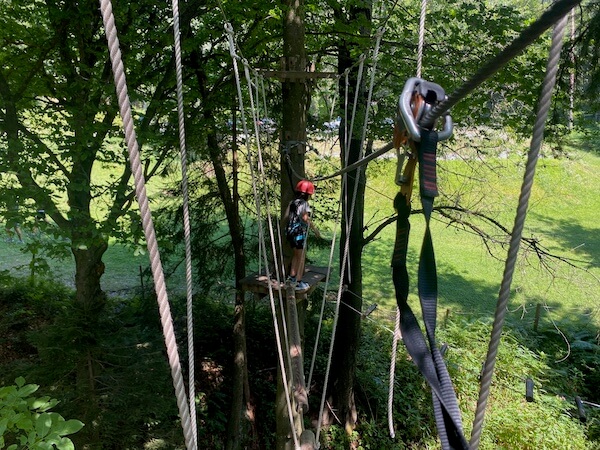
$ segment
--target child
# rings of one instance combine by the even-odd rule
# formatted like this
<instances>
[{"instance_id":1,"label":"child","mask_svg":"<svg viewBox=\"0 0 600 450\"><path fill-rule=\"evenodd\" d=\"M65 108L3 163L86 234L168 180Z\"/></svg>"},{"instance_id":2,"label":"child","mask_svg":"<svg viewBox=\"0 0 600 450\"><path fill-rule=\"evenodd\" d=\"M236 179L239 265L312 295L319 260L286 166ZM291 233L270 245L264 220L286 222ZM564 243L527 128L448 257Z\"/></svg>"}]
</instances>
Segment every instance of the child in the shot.
<instances>
[{"instance_id":1,"label":"child","mask_svg":"<svg viewBox=\"0 0 600 450\"><path fill-rule=\"evenodd\" d=\"M293 250L293 253L288 281L296 284L295 291L305 291L310 287L307 283L302 281L304 272L306 239L309 227L314 231L317 237L320 237L320 233L313 225L310 218L311 210L309 203L310 196L314 194L315 188L313 183L307 180L302 180L297 183L295 191L296 197L288 206L286 213L287 222L286 231L286 238Z\"/></svg>"}]
</instances>

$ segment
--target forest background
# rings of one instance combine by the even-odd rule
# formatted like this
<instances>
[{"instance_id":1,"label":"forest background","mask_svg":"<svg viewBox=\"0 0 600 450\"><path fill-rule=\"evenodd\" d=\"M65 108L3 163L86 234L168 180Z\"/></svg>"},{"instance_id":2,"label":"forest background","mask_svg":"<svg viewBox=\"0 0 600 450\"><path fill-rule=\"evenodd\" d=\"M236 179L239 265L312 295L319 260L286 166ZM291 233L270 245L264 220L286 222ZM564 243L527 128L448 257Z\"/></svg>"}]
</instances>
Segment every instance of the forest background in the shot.
<instances>
[{"instance_id":1,"label":"forest background","mask_svg":"<svg viewBox=\"0 0 600 450\"><path fill-rule=\"evenodd\" d=\"M81 447L100 448L178 447L182 440L173 424L178 420L159 337L155 301L150 295L143 236L118 116L98 5L92 2L10 2L2 5L1 140L2 183L0 196L7 226L19 223L25 232L25 244L3 243L2 307L5 311L2 384L9 385L20 375L62 401L57 408L65 416L79 419L87 425L72 438ZM241 160L255 150L243 128L224 22L230 22L243 60L256 69L278 69L286 4L225 2L218 5L191 2L181 11L187 140L190 151L190 189L197 325L201 336L196 335L200 443L237 448L245 435L257 449L275 446L272 404L276 363L269 309L240 297L237 281L258 268L258 224L249 169ZM515 320L510 330L506 388L482 443L490 448L594 448L598 437L596 416L581 426L567 415L576 394L593 404L598 369L596 244L593 240L597 154L597 2L576 8L573 31L565 48L540 171L541 182L512 299ZM456 126L455 137L441 149L439 206L461 207L450 217L440 207L434 231L439 258L441 307L448 312L447 339L457 351L449 360L465 416L470 414L501 266L525 153L547 54L548 36L544 36L452 111ZM357 404L341 417L341 423L328 428L324 444L380 448L436 446L434 426L425 388L409 361L397 369L407 378L405 396L396 400L404 424L400 439L391 440L383 423L385 367L375 362L388 357L393 292L380 281L388 276L394 226L378 227L392 218L394 156L369 164L362 218L364 287L352 305L354 317L375 302L380 311L362 322L354 367L340 367L353 376L350 394ZM183 242L176 94L169 5L139 2L114 8L161 249L171 281L177 330L185 328L180 274ZM376 78L367 133L376 146L390 140L398 96L406 79L414 74L419 4L305 3L307 57L319 70L339 72L341 49L356 61L366 54L368 69ZM510 41L547 6L531 2L503 3L458 2L429 5L423 75L451 91ZM312 82L307 114L306 176L322 174L341 166L338 130L344 130L344 77ZM278 194L283 177L278 137L285 129L281 84L258 73L254 88L261 92L259 137L265 150L267 174L261 187ZM237 336L233 320L247 327L248 364L257 419L235 425L240 413L230 381L237 378L232 354ZM331 240L336 224L339 180L318 184L314 217ZM523 419L526 409L517 393L525 376L546 382L535 420ZM534 311L539 303L552 319L543 333L519 320ZM327 266L326 251L311 247L311 260ZM371 59L378 29L384 31L379 58ZM316 363L322 386L325 360ZM66 289L53 285L64 274ZM315 334L307 321L307 342ZM349 352L344 339L337 352ZM45 211L46 221L37 220L39 210ZM416 241L410 257L417 259Z\"/></svg>"}]
</instances>

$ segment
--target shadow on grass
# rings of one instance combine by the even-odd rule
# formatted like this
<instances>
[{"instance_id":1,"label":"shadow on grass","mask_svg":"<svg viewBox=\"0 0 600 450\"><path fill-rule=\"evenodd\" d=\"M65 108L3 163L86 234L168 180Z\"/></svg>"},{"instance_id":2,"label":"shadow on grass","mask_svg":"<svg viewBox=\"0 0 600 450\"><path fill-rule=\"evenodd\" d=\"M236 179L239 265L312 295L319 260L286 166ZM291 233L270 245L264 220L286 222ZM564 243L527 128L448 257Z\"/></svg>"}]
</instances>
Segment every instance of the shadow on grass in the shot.
<instances>
[{"instance_id":1,"label":"shadow on grass","mask_svg":"<svg viewBox=\"0 0 600 450\"><path fill-rule=\"evenodd\" d=\"M437 266L438 278L438 310L441 315L447 308L452 312L462 314L466 313L473 316L489 316L493 315L499 284L480 282L476 282L466 277L468 273L466 267L463 273L448 264L440 262L441 258L438 258ZM395 292L392 280L390 264L383 264L381 259L385 258L391 262L392 248L387 240L383 239L369 243L368 248L363 258L364 303L376 303L389 310L396 308ZM420 310L418 298L418 278L417 274L419 254L418 249L413 247L421 243L412 243L408 253L408 265L410 281L410 297L409 301L414 311Z\"/></svg>"},{"instance_id":2,"label":"shadow on grass","mask_svg":"<svg viewBox=\"0 0 600 450\"><path fill-rule=\"evenodd\" d=\"M600 267L600 242L597 238L600 234L600 227L594 228L586 228L575 222L566 218L538 216L536 220L542 222L547 230L546 234L550 235L565 248L573 251L582 256L577 259L585 262L580 266L585 267L585 263L595 268Z\"/></svg>"}]
</instances>

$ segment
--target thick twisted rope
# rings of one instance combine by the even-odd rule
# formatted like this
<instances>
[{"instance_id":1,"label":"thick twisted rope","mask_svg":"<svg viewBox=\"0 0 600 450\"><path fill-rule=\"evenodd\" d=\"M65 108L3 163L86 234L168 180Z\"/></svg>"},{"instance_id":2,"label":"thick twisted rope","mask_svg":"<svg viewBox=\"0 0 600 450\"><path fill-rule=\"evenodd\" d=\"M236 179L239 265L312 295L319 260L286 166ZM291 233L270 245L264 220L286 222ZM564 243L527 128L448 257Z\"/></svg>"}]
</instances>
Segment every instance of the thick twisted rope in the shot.
<instances>
[{"instance_id":1,"label":"thick twisted rope","mask_svg":"<svg viewBox=\"0 0 600 450\"><path fill-rule=\"evenodd\" d=\"M550 106L553 90L555 83L565 26L567 22L566 12L555 28L552 38L552 42L535 123L520 196L503 277L500 289L489 346L481 381L480 392L475 416L470 444L470 448L474 450L478 448L486 406L502 331L506 310L510 295L510 289L525 220L539 152L542 144L544 132L544 126Z\"/></svg>"},{"instance_id":2,"label":"thick twisted rope","mask_svg":"<svg viewBox=\"0 0 600 450\"><path fill-rule=\"evenodd\" d=\"M107 39L120 112L122 119L132 173L134 177L135 189L141 215L144 232L148 248L160 315L170 368L187 449L196 449L186 394L182 374L168 298L163 270L158 249L158 246L147 196L138 143L133 123L131 106L127 90L126 80L112 8L111 0L100 0L100 7Z\"/></svg>"},{"instance_id":3,"label":"thick twisted rope","mask_svg":"<svg viewBox=\"0 0 600 450\"><path fill-rule=\"evenodd\" d=\"M418 51L417 52L417 60L416 77L421 78L422 69L423 51L424 45L425 25L427 5L427 0L422 0L421 5L420 17L419 28Z\"/></svg>"},{"instance_id":4,"label":"thick twisted rope","mask_svg":"<svg viewBox=\"0 0 600 450\"><path fill-rule=\"evenodd\" d=\"M194 340L193 307L192 263L191 248L191 232L189 208L186 138L183 93L183 83L181 49L178 0L172 0L172 6L174 23L173 25L177 91L178 121L180 144L180 155L182 179L181 183L183 200L183 219L185 250L186 284L187 341L188 349L188 394L192 431L197 447L197 426L195 396L195 359Z\"/></svg>"}]
</instances>

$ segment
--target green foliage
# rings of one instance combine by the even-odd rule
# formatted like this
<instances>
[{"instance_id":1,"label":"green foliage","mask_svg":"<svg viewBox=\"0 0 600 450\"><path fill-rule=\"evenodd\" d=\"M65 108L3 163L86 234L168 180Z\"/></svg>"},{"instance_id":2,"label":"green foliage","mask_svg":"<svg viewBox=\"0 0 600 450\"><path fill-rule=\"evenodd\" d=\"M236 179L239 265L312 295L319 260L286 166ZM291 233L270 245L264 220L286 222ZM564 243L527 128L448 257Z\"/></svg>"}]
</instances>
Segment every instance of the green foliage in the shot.
<instances>
[{"instance_id":1,"label":"green foliage","mask_svg":"<svg viewBox=\"0 0 600 450\"><path fill-rule=\"evenodd\" d=\"M532 337L524 330L508 325L505 330L497 359L495 374L480 445L481 449L548 449L564 448L586 450L597 444L597 419L594 411L589 425L582 424L575 418L574 405L567 396L559 394L561 387L559 380L565 376L547 363L545 354L528 347ZM373 449L396 449L439 448L431 406L430 391L416 367L407 357L404 346L400 346L397 360L394 399L394 419L396 439L389 438L387 422L387 388L389 365L390 335L380 327L366 322L363 327L356 383L356 399L360 417L356 428L350 436L336 424L325 430L322 442L327 449L343 449L352 443L352 448ZM438 330L439 342L447 343L449 347L446 360L458 397L466 433L468 439L479 387L479 375L489 339L490 324L470 317L446 321L446 326ZM535 401L530 403L525 401L524 379L530 377L536 382ZM583 382L594 390L596 381L589 379Z\"/></svg>"},{"instance_id":2,"label":"green foliage","mask_svg":"<svg viewBox=\"0 0 600 450\"><path fill-rule=\"evenodd\" d=\"M20 377L15 380L15 385L0 387L0 447L10 450L17 450L23 448L34 450L70 450L74 449L73 441L65 436L78 432L85 425L77 420L65 420L59 413L49 411L57 405L58 401L46 396L36 397L32 395L39 389L39 385L25 384L24 378Z\"/></svg>"}]
</instances>

